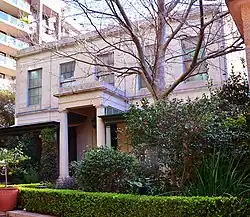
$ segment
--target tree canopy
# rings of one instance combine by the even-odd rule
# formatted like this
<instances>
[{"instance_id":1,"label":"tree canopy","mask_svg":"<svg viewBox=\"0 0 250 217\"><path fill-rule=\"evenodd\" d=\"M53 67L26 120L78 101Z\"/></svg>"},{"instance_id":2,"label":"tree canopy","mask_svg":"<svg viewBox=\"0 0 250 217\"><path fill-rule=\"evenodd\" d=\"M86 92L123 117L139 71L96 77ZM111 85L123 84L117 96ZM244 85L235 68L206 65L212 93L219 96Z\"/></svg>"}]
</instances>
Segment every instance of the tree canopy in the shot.
<instances>
[{"instance_id":1,"label":"tree canopy","mask_svg":"<svg viewBox=\"0 0 250 217\"><path fill-rule=\"evenodd\" d=\"M14 110L15 102L15 96L13 92L6 90L0 90L0 127L6 127L10 126L14 124L14 120L15 108Z\"/></svg>"},{"instance_id":2,"label":"tree canopy","mask_svg":"<svg viewBox=\"0 0 250 217\"><path fill-rule=\"evenodd\" d=\"M76 43L73 50L69 52L58 49L56 53L64 57L68 57L91 66L102 67L106 67L109 73L116 73L118 77L123 77L134 74L141 76L147 88L154 99L159 99L167 96L183 82L198 76L207 77L209 69L213 67L219 72L221 66L214 63L214 60L234 51L242 50L243 41L237 31L233 26L233 22L228 12L225 8L224 1L184 0L140 0L136 1L132 0L103 0L99 1L85 0L66 0L66 2L70 2L75 12L74 20L81 21L83 37L76 37ZM124 56L123 60L119 60L119 64L116 65L111 61L103 57L103 53L112 52L116 51L120 57ZM178 73L171 69L177 67L172 64L178 64ZM86 72L86 76L94 73ZM88 56L88 58L82 58L82 56ZM94 39L101 40L101 43Z\"/></svg>"}]
</instances>

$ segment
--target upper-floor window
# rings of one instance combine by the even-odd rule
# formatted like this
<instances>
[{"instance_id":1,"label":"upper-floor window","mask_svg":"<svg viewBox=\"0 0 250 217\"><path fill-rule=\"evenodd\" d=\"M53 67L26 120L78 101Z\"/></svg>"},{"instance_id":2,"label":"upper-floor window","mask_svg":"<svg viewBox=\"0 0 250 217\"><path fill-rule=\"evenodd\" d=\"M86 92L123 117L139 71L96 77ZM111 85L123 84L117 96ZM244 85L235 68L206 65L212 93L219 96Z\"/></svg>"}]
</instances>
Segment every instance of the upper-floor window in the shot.
<instances>
[{"instance_id":1,"label":"upper-floor window","mask_svg":"<svg viewBox=\"0 0 250 217\"><path fill-rule=\"evenodd\" d=\"M72 78L74 77L75 67L75 63L76 65L75 61L72 61L68 62L60 64L60 86L63 86L64 83L67 83L72 82Z\"/></svg>"},{"instance_id":2,"label":"upper-floor window","mask_svg":"<svg viewBox=\"0 0 250 217\"><path fill-rule=\"evenodd\" d=\"M42 94L42 69L36 69L34 70L28 71L28 105L37 105L41 104Z\"/></svg>"},{"instance_id":3,"label":"upper-floor window","mask_svg":"<svg viewBox=\"0 0 250 217\"><path fill-rule=\"evenodd\" d=\"M148 67L150 71L153 71L153 69L155 62L155 54L156 56L155 49L155 45L153 44L151 45L146 45L144 48L144 53L146 62ZM144 88L146 88L146 83L142 76L139 73L138 78L138 85L139 89Z\"/></svg>"},{"instance_id":4,"label":"upper-floor window","mask_svg":"<svg viewBox=\"0 0 250 217\"><path fill-rule=\"evenodd\" d=\"M48 34L49 34L49 17L47 15L43 14L42 17L42 18L45 22L45 27L44 25L45 29L45 33Z\"/></svg>"},{"instance_id":5,"label":"upper-floor window","mask_svg":"<svg viewBox=\"0 0 250 217\"><path fill-rule=\"evenodd\" d=\"M190 37L182 40L182 47L184 55L183 57L184 65L184 69L185 71L189 70L190 66L192 63L196 49L197 45L197 42L198 38L196 37ZM207 72L207 66L206 62L204 62L198 66L186 80L187 81L192 81L207 80L208 75ZM202 44L197 60L198 61L204 57L205 55L205 51L204 44Z\"/></svg>"},{"instance_id":6,"label":"upper-floor window","mask_svg":"<svg viewBox=\"0 0 250 217\"><path fill-rule=\"evenodd\" d=\"M147 62L150 67L154 67L155 61L155 45L153 44L151 45L146 45L144 49L145 57L145 58Z\"/></svg>"},{"instance_id":7,"label":"upper-floor window","mask_svg":"<svg viewBox=\"0 0 250 217\"><path fill-rule=\"evenodd\" d=\"M113 72L112 71L109 66L114 66L114 54L115 53L112 52L108 53L97 55L97 59L96 61L98 65L96 67L96 74L100 81L104 81L112 85L114 85L115 81L115 76Z\"/></svg>"},{"instance_id":8,"label":"upper-floor window","mask_svg":"<svg viewBox=\"0 0 250 217\"><path fill-rule=\"evenodd\" d=\"M142 76L139 74L138 77L138 85L139 89L144 88L146 88L146 83Z\"/></svg>"}]
</instances>

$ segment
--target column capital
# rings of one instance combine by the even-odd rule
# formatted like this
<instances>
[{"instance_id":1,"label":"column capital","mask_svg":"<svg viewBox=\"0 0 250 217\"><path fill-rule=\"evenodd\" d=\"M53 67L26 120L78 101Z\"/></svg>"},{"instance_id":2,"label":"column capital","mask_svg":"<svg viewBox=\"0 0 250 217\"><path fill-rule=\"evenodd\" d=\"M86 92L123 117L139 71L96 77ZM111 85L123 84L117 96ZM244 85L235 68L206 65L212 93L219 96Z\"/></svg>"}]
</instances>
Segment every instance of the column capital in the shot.
<instances>
[{"instance_id":1,"label":"column capital","mask_svg":"<svg viewBox=\"0 0 250 217\"><path fill-rule=\"evenodd\" d=\"M59 113L68 113L69 112L68 109L59 109Z\"/></svg>"},{"instance_id":2,"label":"column capital","mask_svg":"<svg viewBox=\"0 0 250 217\"><path fill-rule=\"evenodd\" d=\"M99 104L95 105L96 110L97 109L99 108L103 108L106 107L102 104Z\"/></svg>"}]
</instances>

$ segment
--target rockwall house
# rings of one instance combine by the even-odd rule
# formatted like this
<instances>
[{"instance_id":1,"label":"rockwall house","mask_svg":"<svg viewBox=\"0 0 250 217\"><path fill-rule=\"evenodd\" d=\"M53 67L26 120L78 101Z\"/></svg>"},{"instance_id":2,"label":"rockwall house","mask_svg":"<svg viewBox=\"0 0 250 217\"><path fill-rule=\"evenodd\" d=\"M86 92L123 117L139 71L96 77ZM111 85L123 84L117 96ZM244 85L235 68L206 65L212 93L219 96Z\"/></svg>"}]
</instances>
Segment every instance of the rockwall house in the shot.
<instances>
[{"instance_id":1,"label":"rockwall house","mask_svg":"<svg viewBox=\"0 0 250 217\"><path fill-rule=\"evenodd\" d=\"M144 96L150 99L150 95L143 81L139 75L133 75L122 77L113 72L107 72L107 68L97 67L55 54L55 49L61 52L70 53L77 50L85 50L84 43L79 43L80 40L85 41L91 37L92 43L101 47L105 45L101 39L90 34L86 34L76 39L66 39L56 42L48 43L46 47L36 46L27 48L21 51L18 56L16 82L16 109L15 114L16 118L14 126L8 128L0 129L0 136L15 135L31 132L38 132L42 129L47 128L55 128L57 133L55 137L55 145L57 145L59 154L59 177L63 178L69 176L69 162L80 159L82 152L92 148L105 145L108 146L117 147L123 151L129 151L130 147L127 145L125 136L116 129L121 129L125 126L122 114L127 111L130 105L140 101ZM209 70L204 70L204 72L192 77L178 86L171 97L189 97L193 98L199 96L203 93L208 92L207 83L208 74L213 81L213 85L221 85L227 76L227 67L225 58L221 57L210 61ZM137 64L131 57L125 56L118 51L111 49L97 57L107 64L116 66L124 64L124 59L129 66ZM167 72L178 77L183 71L189 60L181 56L176 59L175 63L164 65ZM174 40L170 45L171 49L177 52L185 52L185 41L179 40ZM165 77L166 86L173 81L173 76L168 74ZM222 45L219 43L211 46L210 49L218 50ZM78 58L89 60L89 58L83 51ZM153 54L148 49L147 58L153 58ZM191 44L186 44L187 49L192 49ZM145 49L151 45L147 44ZM111 34L108 39L112 38ZM105 71L106 73L99 73Z\"/></svg>"}]
</instances>

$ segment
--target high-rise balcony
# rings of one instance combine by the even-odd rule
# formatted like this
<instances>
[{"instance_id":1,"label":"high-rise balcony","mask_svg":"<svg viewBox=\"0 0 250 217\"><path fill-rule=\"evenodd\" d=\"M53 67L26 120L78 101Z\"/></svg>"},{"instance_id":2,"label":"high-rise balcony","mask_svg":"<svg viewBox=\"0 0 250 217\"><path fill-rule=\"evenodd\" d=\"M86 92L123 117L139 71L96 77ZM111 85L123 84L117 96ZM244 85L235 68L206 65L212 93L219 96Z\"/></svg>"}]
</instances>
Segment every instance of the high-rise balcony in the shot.
<instances>
[{"instance_id":1,"label":"high-rise balcony","mask_svg":"<svg viewBox=\"0 0 250 217\"><path fill-rule=\"evenodd\" d=\"M0 29L5 31L7 33L14 36L20 36L30 34L29 25L26 23L17 18L10 15L2 11L0 11Z\"/></svg>"},{"instance_id":2,"label":"high-rise balcony","mask_svg":"<svg viewBox=\"0 0 250 217\"><path fill-rule=\"evenodd\" d=\"M0 50L5 52L6 53L10 55L15 56L18 50L20 50L29 47L29 44L20 40L16 39L13 37L6 35L2 33L0 33Z\"/></svg>"},{"instance_id":3,"label":"high-rise balcony","mask_svg":"<svg viewBox=\"0 0 250 217\"><path fill-rule=\"evenodd\" d=\"M31 14L30 8L30 4L25 0L0 0L0 6L1 10L11 15L19 17L20 15L25 16Z\"/></svg>"},{"instance_id":4,"label":"high-rise balcony","mask_svg":"<svg viewBox=\"0 0 250 217\"><path fill-rule=\"evenodd\" d=\"M5 56L1 56L0 54L0 72L6 74L10 76L16 76L16 62L15 60Z\"/></svg>"}]
</instances>

